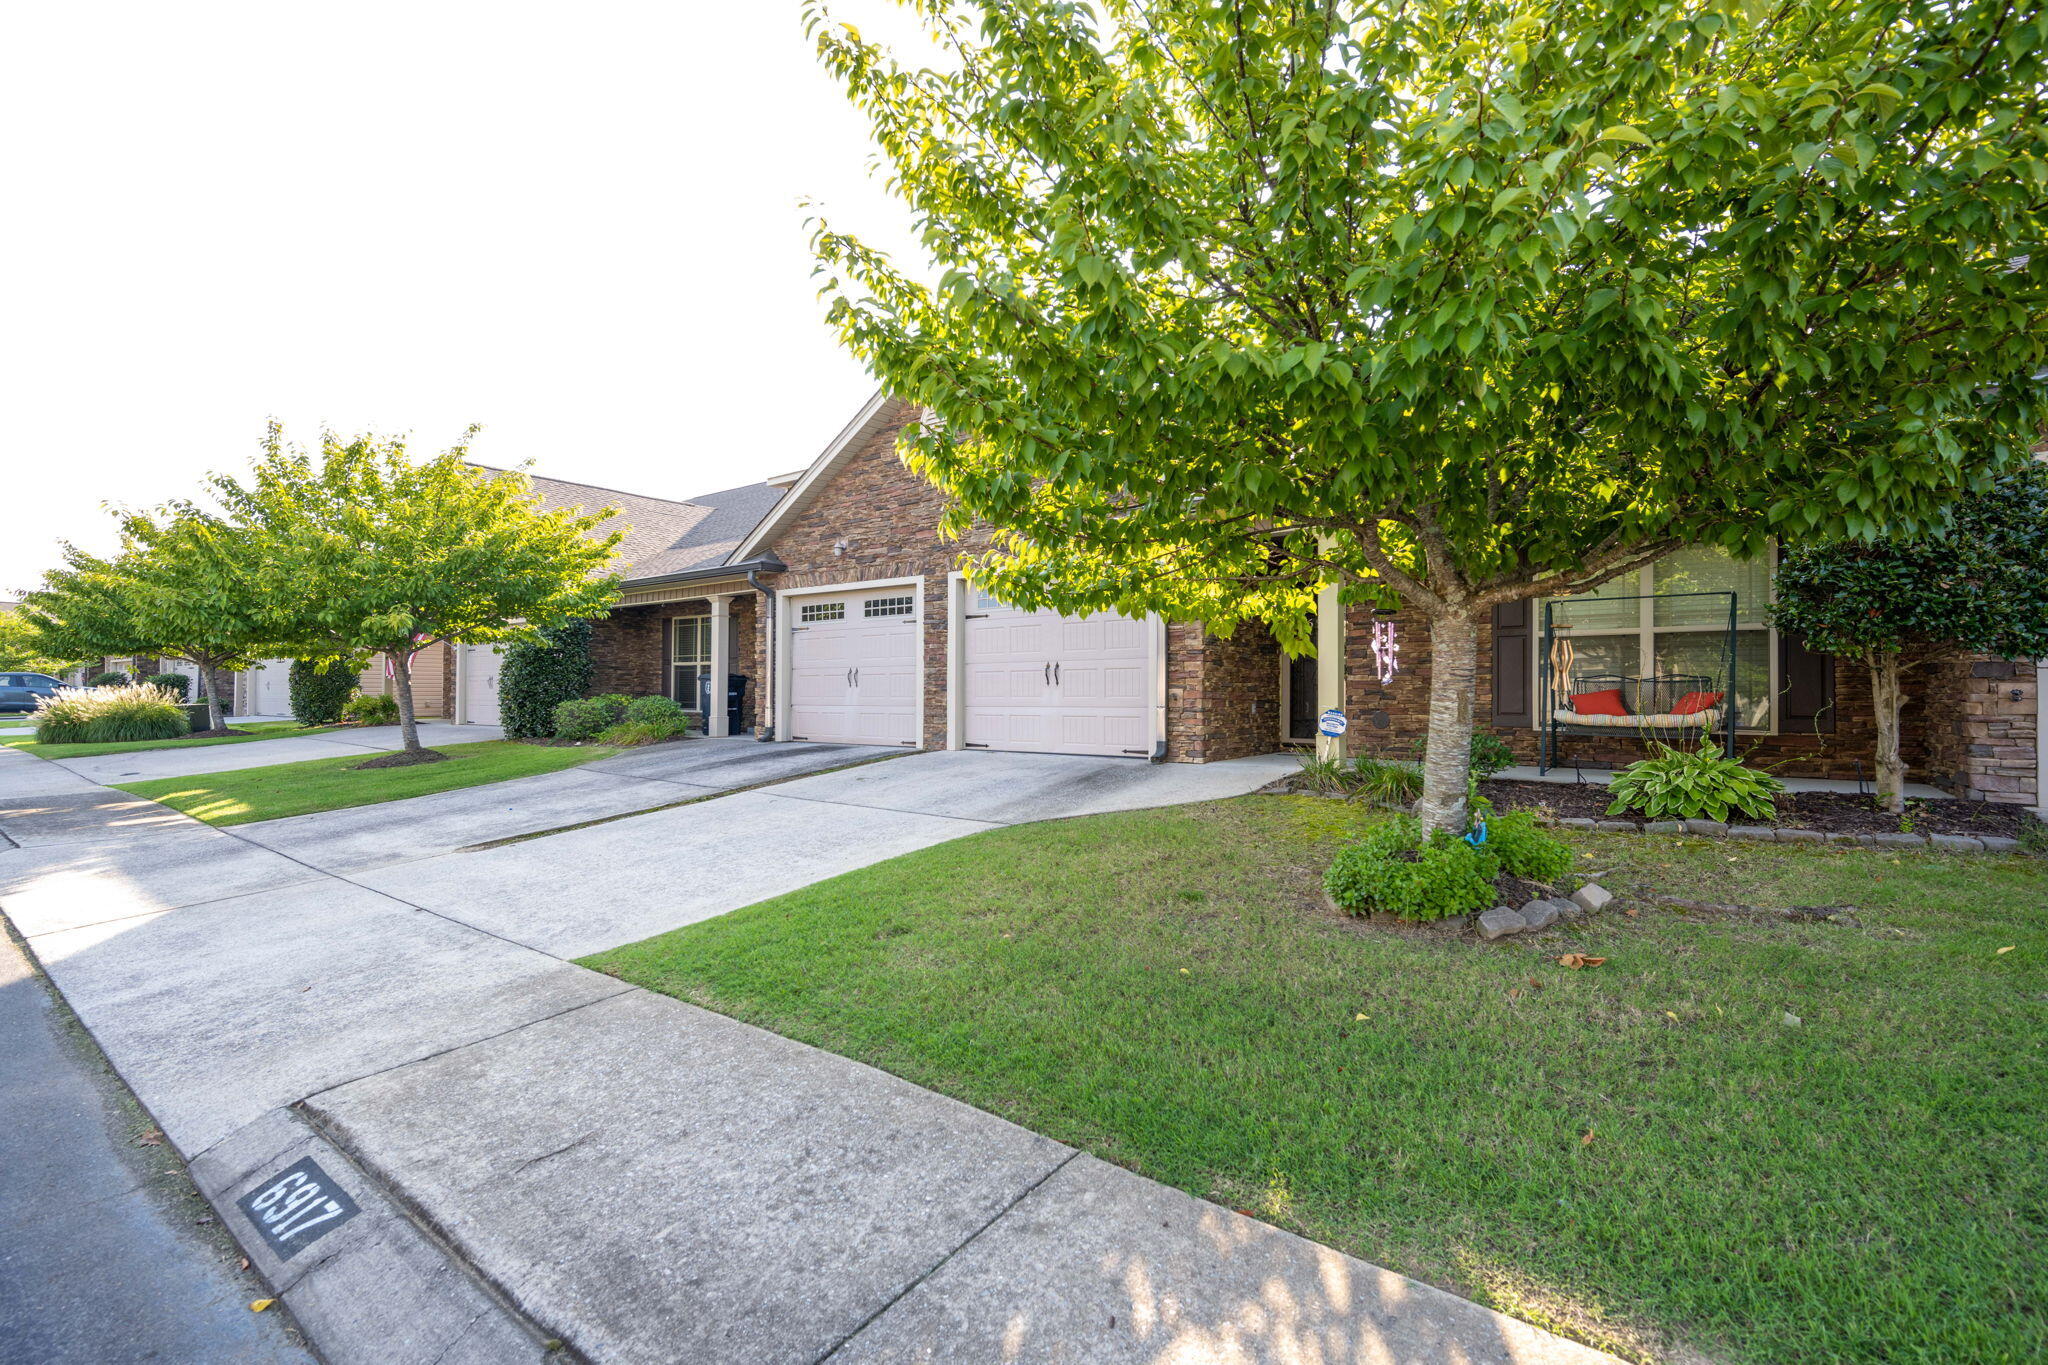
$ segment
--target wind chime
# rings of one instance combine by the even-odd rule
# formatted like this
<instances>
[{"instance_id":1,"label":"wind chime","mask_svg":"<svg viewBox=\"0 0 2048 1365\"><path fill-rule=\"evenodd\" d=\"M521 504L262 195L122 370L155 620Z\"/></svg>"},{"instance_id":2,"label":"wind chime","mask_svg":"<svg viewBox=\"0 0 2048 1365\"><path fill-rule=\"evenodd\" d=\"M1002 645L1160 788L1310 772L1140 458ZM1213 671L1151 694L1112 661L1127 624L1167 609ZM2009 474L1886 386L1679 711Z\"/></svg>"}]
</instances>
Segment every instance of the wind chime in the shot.
<instances>
[{"instance_id":1,"label":"wind chime","mask_svg":"<svg viewBox=\"0 0 2048 1365\"><path fill-rule=\"evenodd\" d=\"M1575 649L1569 634L1571 627L1566 624L1553 624L1553 638L1549 652L1550 684L1549 694L1552 699L1570 694L1571 674L1575 661Z\"/></svg>"},{"instance_id":2,"label":"wind chime","mask_svg":"<svg viewBox=\"0 0 2048 1365\"><path fill-rule=\"evenodd\" d=\"M1370 724L1376 729L1387 729L1390 724L1390 716L1385 706L1386 690L1399 671L1399 646L1394 619L1394 609L1376 608L1369 632L1369 649L1379 690L1380 705L1370 713Z\"/></svg>"}]
</instances>

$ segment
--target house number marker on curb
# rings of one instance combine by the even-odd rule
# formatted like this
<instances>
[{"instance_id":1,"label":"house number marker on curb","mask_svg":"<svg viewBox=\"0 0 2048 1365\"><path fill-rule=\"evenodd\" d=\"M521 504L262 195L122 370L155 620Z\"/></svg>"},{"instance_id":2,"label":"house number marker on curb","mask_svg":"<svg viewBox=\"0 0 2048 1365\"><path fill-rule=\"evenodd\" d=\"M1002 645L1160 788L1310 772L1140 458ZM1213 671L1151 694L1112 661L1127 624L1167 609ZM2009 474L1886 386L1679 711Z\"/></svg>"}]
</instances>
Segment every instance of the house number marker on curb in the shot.
<instances>
[{"instance_id":1,"label":"house number marker on curb","mask_svg":"<svg viewBox=\"0 0 2048 1365\"><path fill-rule=\"evenodd\" d=\"M287 1260L322 1236L338 1227L360 1211L354 1201L311 1157L304 1158L236 1202L268 1246L280 1259Z\"/></svg>"}]
</instances>

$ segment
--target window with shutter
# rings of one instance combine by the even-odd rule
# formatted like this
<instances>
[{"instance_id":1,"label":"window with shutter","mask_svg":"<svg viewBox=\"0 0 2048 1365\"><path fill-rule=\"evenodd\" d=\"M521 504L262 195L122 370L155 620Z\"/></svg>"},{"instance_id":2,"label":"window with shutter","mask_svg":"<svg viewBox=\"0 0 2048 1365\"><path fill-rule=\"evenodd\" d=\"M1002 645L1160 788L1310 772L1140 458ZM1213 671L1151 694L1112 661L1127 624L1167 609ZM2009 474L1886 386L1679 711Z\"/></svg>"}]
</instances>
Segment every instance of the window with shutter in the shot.
<instances>
[{"instance_id":1,"label":"window with shutter","mask_svg":"<svg viewBox=\"0 0 2048 1365\"><path fill-rule=\"evenodd\" d=\"M1533 652L1531 626L1534 616L1534 602L1525 600L1497 605L1493 610L1493 721L1496 726L1532 728L1534 723Z\"/></svg>"}]
</instances>

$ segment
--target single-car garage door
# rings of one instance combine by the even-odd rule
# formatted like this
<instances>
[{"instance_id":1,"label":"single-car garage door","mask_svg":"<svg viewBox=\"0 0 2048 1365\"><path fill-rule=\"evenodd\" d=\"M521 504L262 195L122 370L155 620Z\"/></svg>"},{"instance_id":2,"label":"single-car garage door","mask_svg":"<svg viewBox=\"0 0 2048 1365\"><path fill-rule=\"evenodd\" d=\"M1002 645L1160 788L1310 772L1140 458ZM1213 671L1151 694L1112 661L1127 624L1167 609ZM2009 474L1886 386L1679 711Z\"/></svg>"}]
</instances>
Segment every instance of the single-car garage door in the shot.
<instances>
[{"instance_id":1,"label":"single-car garage door","mask_svg":"<svg viewBox=\"0 0 2048 1365\"><path fill-rule=\"evenodd\" d=\"M496 645L461 645L461 723L496 725L500 720L498 683L501 659L501 647Z\"/></svg>"},{"instance_id":2,"label":"single-car garage door","mask_svg":"<svg viewBox=\"0 0 2048 1365\"><path fill-rule=\"evenodd\" d=\"M1078 617L1013 609L977 591L964 622L964 743L970 748L1095 755L1145 757L1151 754L1149 687L1151 626L1110 611Z\"/></svg>"},{"instance_id":3,"label":"single-car garage door","mask_svg":"<svg viewBox=\"0 0 2048 1365\"><path fill-rule=\"evenodd\" d=\"M817 594L789 599L789 734L791 739L855 743L915 745L918 741L918 665L922 634L915 588L906 587Z\"/></svg>"}]
</instances>

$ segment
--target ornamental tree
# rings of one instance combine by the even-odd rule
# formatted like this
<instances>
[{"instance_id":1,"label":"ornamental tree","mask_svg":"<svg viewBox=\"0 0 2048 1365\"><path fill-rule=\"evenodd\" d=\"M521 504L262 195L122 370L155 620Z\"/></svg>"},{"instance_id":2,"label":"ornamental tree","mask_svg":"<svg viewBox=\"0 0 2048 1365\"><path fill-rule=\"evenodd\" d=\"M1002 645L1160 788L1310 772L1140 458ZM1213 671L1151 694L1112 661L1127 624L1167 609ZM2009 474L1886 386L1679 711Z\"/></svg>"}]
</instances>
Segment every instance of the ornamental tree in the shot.
<instances>
[{"instance_id":1,"label":"ornamental tree","mask_svg":"<svg viewBox=\"0 0 2048 1365\"><path fill-rule=\"evenodd\" d=\"M17 612L0 610L0 671L27 671L55 676L76 665L80 660L53 652L40 631L23 615Z\"/></svg>"},{"instance_id":2,"label":"ornamental tree","mask_svg":"<svg viewBox=\"0 0 2048 1365\"><path fill-rule=\"evenodd\" d=\"M67 542L62 547L63 567L47 573L43 587L25 595L22 611L48 649L63 656L150 655L186 658L198 666L205 681L210 733L226 733L223 675L252 666L273 650L275 638L265 612L251 539L242 529L182 509L123 514L120 551L110 558L94 556Z\"/></svg>"},{"instance_id":3,"label":"ornamental tree","mask_svg":"<svg viewBox=\"0 0 2048 1365\"><path fill-rule=\"evenodd\" d=\"M942 0L914 0L946 59L920 70L808 7L821 56L869 121L937 269L933 284L821 221L814 245L839 333L887 387L936 417L904 436L906 458L950 496L949 531L990 522L995 539L969 571L1019 606L1160 611L1225 632L1254 617L1303 650L1318 589L1419 609L1431 622L1431 696L1422 815L1428 827L1462 828L1480 629L1496 604L1587 589L1689 543L1754 554L1770 538L1864 537L1936 527L1947 503L2021 457L2048 410L2032 374L2048 361L2046 14L1993 0L1933 4L1629 0L1625 4L1364 0L984 0L972 22Z\"/></svg>"},{"instance_id":4,"label":"ornamental tree","mask_svg":"<svg viewBox=\"0 0 2048 1365\"><path fill-rule=\"evenodd\" d=\"M617 599L616 579L604 570L621 535L593 533L616 510L541 509L523 472L483 471L467 464L467 440L417 463L400 440L323 432L317 456L289 444L273 422L262 454L246 482L217 474L209 481L229 520L249 529L259 546L267 620L295 657L338 661L383 652L391 665L404 743L402 762L436 759L418 740L411 666L415 652L444 642L493 643L532 639L545 627L605 613Z\"/></svg>"},{"instance_id":5,"label":"ornamental tree","mask_svg":"<svg viewBox=\"0 0 2048 1365\"><path fill-rule=\"evenodd\" d=\"M1775 618L1780 627L1800 634L1809 646L1862 662L1870 669L1876 720L1876 790L1883 809L1902 812L1905 765L1901 756L1902 677L1971 652L2010 658L2048 658L2048 472L2035 463L1997 478L1986 492L1959 501L1947 530L1922 537L1885 537L1872 542L1840 542L1796 548L1782 555L1776 578Z\"/></svg>"}]
</instances>

